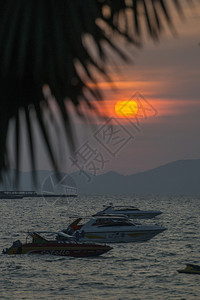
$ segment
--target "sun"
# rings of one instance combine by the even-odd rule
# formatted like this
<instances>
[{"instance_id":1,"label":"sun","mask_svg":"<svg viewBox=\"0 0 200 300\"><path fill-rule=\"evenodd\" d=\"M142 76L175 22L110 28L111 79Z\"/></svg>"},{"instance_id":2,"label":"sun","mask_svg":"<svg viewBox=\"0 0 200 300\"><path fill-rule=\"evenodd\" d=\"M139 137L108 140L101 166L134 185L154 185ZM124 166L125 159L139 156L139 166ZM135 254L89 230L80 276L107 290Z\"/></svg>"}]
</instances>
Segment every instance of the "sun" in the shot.
<instances>
[{"instance_id":1,"label":"sun","mask_svg":"<svg viewBox=\"0 0 200 300\"><path fill-rule=\"evenodd\" d=\"M131 100L127 101L127 100L125 101L118 101L115 105L115 111L118 116L122 118L127 118L127 117L131 118L135 116L136 115L138 110L138 106L136 102L136 101Z\"/></svg>"}]
</instances>

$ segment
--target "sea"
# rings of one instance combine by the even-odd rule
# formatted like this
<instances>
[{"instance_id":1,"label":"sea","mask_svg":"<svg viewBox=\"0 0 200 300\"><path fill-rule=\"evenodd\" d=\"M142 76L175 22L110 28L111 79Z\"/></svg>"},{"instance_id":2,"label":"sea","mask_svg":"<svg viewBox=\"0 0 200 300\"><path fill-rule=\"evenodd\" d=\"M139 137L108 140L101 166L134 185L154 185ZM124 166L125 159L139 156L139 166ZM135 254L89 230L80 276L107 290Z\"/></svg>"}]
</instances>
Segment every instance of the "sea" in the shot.
<instances>
[{"instance_id":1,"label":"sea","mask_svg":"<svg viewBox=\"0 0 200 300\"><path fill-rule=\"evenodd\" d=\"M79 196L75 198L49 198L43 197L39 198L7 199L0 199L0 220L1 228L0 251L9 246L16 240L25 241L27 231L59 231L67 227L70 222L79 216L90 216L98 211L111 202L115 205L133 205L141 209L152 210L159 210L164 213L151 220L139 220L143 224L158 224L164 226L168 229L147 242L112 244L113 250L99 257L85 258L60 257L48 255L6 255L0 254L0 299L24 300L41 299L64 299L77 300L81 299L144 300L166 300L186 300L200 299L200 275L195 275L178 273L177 269L185 269L185 263L200 264L200 196L161 196L157 195L139 196L135 195L125 196L101 196Z\"/></svg>"}]
</instances>

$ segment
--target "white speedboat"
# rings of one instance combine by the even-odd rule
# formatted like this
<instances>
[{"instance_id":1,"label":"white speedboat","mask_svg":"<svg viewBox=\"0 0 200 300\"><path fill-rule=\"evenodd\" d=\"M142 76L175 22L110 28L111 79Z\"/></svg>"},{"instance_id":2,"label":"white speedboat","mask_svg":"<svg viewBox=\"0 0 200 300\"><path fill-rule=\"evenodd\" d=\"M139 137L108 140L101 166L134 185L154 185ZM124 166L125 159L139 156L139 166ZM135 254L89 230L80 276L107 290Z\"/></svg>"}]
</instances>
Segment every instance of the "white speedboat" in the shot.
<instances>
[{"instance_id":1,"label":"white speedboat","mask_svg":"<svg viewBox=\"0 0 200 300\"><path fill-rule=\"evenodd\" d=\"M108 205L110 206L106 206L104 210L97 213L96 215L113 214L117 215L120 214L120 215L122 214L128 216L129 218L142 219L149 219L153 218L158 215L163 213L160 211L156 211L152 210L148 211L144 210L141 210L133 206L118 206Z\"/></svg>"},{"instance_id":2,"label":"white speedboat","mask_svg":"<svg viewBox=\"0 0 200 300\"><path fill-rule=\"evenodd\" d=\"M110 243L133 242L140 242L149 240L158 234L167 229L157 225L142 225L134 222L129 219L125 216L116 216L106 215L104 216L93 216L89 221L82 225L80 225L81 218L78 219L70 225L69 224L68 228L63 232L73 234L77 240L87 242L89 241L101 243Z\"/></svg>"}]
</instances>

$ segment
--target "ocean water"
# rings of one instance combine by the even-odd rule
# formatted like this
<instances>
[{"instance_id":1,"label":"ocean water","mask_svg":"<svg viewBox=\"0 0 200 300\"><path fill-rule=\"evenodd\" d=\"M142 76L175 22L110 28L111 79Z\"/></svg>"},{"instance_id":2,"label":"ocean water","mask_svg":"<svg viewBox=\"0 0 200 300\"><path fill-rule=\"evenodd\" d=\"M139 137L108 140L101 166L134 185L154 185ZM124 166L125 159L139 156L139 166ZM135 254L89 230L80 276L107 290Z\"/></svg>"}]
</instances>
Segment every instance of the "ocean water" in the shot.
<instances>
[{"instance_id":1,"label":"ocean water","mask_svg":"<svg viewBox=\"0 0 200 300\"><path fill-rule=\"evenodd\" d=\"M1 228L0 251L7 247L11 246L12 242L18 239L25 241L26 231L35 230L51 230L56 231L66 228L74 215L88 216L102 209L103 205L112 202L116 205L134 205L142 209L151 209L160 210L164 213L153 220L141 220L140 223L159 224L165 226L168 230L158 235L148 242L139 243L113 244L113 250L101 256L93 258L81 258L59 257L47 255L16 255L12 256L0 254L0 299L71 299L110 299L114 300L145 299L161 300L168 299L174 300L179 299L200 299L200 275L178 274L177 269L185 268L185 263L200 264L200 197L172 196L145 196L141 197L132 195L132 196L89 196L65 199L29 198L14 200L0 200L0 216Z\"/></svg>"}]
</instances>

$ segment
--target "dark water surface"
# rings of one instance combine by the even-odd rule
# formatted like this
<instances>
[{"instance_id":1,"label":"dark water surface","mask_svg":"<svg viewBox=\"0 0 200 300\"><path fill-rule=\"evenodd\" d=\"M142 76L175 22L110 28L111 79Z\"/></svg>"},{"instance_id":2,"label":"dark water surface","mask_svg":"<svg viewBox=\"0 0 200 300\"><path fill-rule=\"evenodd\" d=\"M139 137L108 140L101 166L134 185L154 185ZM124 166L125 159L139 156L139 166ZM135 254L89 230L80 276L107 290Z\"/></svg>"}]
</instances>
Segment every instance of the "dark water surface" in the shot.
<instances>
[{"instance_id":1,"label":"dark water surface","mask_svg":"<svg viewBox=\"0 0 200 300\"><path fill-rule=\"evenodd\" d=\"M200 264L200 197L173 196L163 197L157 196L139 197L129 196L117 197L95 196L91 197L87 196L74 199L58 199L55 203L55 199L32 199L28 198L17 200L0 200L0 214L1 230L0 251L4 248L11 246L12 242L18 239L24 242L26 236L25 231L38 230L51 230L56 231L65 228L71 221L70 216L89 215L101 210L103 205L112 202L116 205L134 205L142 209L152 209L164 211L162 215L152 220L141 220L141 223L155 223L166 226L168 230L158 235L148 242L143 243L113 244L114 249L106 254L96 258L80 258L58 257L47 255L18 255L10 256L0 254L0 299L114 299L134 299L138 300L143 299L163 300L170 299L174 300L179 299L200 299L200 275L177 274L177 269L184 268L186 263Z\"/></svg>"}]
</instances>

